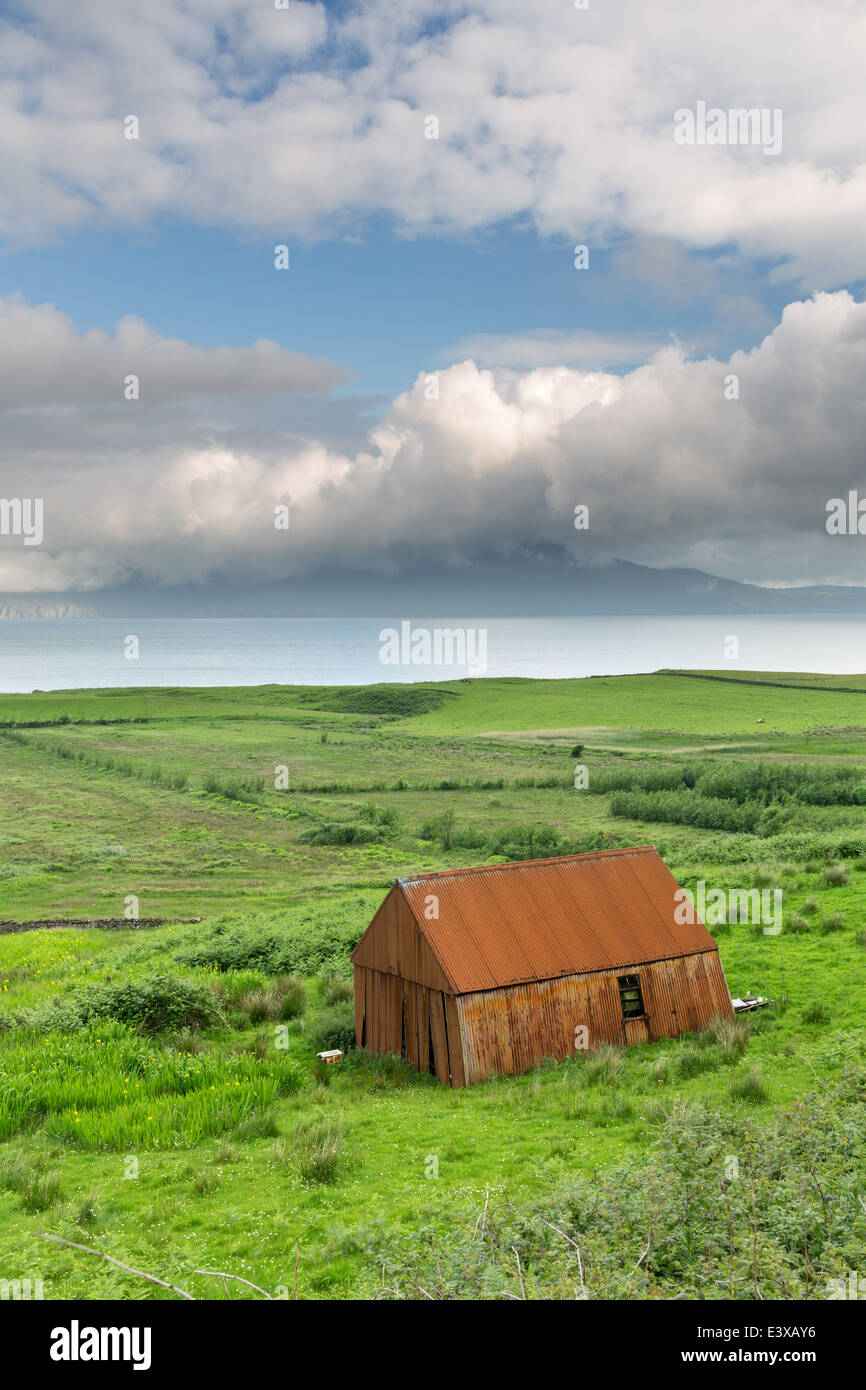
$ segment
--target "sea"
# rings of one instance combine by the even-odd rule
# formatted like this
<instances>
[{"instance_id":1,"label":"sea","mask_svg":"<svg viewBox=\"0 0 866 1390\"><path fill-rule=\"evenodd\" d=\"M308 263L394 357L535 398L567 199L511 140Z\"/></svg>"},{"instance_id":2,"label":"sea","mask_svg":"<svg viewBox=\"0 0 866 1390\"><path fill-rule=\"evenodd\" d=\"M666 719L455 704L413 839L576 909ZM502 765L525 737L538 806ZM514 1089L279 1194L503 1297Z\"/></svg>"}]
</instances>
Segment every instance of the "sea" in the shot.
<instances>
[{"instance_id":1,"label":"sea","mask_svg":"<svg viewBox=\"0 0 866 1390\"><path fill-rule=\"evenodd\" d=\"M866 671L866 617L623 617L443 618L325 619L10 619L0 621L0 692L24 692L107 687L359 684L440 680L481 676L551 678L651 672L663 668L858 673Z\"/></svg>"}]
</instances>

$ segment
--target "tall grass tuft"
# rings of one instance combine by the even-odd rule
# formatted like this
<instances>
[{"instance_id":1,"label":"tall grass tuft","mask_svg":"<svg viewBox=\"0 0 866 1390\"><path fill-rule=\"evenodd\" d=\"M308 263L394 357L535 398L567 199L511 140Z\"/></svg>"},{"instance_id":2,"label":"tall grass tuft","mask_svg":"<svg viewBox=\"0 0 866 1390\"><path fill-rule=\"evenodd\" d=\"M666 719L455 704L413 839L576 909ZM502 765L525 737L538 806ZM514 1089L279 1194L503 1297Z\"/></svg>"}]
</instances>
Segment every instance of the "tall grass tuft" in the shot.
<instances>
[{"instance_id":1,"label":"tall grass tuft","mask_svg":"<svg viewBox=\"0 0 866 1390\"><path fill-rule=\"evenodd\" d=\"M323 976L321 981L322 993L325 1004L329 1006L352 1001L354 997L354 990L352 981L335 972Z\"/></svg>"},{"instance_id":2,"label":"tall grass tuft","mask_svg":"<svg viewBox=\"0 0 866 1390\"><path fill-rule=\"evenodd\" d=\"M731 1099L737 1099L752 1103L764 1103L769 1100L769 1092L760 1074L755 1069L751 1069L745 1075L734 1082L730 1089Z\"/></svg>"},{"instance_id":3,"label":"tall grass tuft","mask_svg":"<svg viewBox=\"0 0 866 1390\"><path fill-rule=\"evenodd\" d=\"M623 1059L621 1049L603 1043L597 1050L589 1054L584 1066L584 1076L587 1086L615 1087L620 1084L623 1068Z\"/></svg>"},{"instance_id":4,"label":"tall grass tuft","mask_svg":"<svg viewBox=\"0 0 866 1390\"><path fill-rule=\"evenodd\" d=\"M344 1141L344 1127L340 1117L327 1117L313 1120L299 1127L294 1133L294 1144L301 1176L305 1182L327 1184L332 1183L336 1178Z\"/></svg>"}]
</instances>

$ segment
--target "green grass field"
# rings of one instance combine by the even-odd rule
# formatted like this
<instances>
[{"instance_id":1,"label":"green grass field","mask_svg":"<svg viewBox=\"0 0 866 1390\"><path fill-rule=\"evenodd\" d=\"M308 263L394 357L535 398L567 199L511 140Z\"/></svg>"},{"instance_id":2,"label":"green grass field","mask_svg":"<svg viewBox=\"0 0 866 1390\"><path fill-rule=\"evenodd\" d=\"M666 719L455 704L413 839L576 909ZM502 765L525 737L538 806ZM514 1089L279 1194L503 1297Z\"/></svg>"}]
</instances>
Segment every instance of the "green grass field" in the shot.
<instances>
[{"instance_id":1,"label":"green grass field","mask_svg":"<svg viewBox=\"0 0 866 1390\"><path fill-rule=\"evenodd\" d=\"M570 681L491 680L394 687L80 691L0 696L0 921L120 920L113 931L87 926L0 934L0 1278L43 1277L48 1298L175 1297L92 1256L44 1241L41 1232L92 1247L206 1298L226 1297L221 1281L198 1270L226 1270L280 1297L574 1297L583 1284L590 1297L826 1297L827 1282L866 1261L866 1017L866 677L668 672ZM451 1092L391 1061L349 1053L336 1069L316 1065L314 1052L347 1036L349 952L396 875L596 847L654 843L685 887L782 889L784 931L772 936L743 921L713 926L732 994L767 994L776 1002L741 1029L544 1066L532 1074ZM575 763L587 767L588 788L574 788ZM261 1296L238 1282L233 1297Z\"/></svg>"}]
</instances>

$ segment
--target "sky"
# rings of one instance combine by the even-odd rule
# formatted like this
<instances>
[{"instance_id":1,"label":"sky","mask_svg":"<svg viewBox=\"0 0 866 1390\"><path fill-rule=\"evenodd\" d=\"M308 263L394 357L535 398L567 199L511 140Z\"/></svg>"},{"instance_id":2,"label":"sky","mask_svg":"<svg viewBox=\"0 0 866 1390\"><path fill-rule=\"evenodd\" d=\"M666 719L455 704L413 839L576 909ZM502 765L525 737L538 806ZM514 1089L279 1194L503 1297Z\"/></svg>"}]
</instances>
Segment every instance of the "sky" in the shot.
<instances>
[{"instance_id":1,"label":"sky","mask_svg":"<svg viewBox=\"0 0 866 1390\"><path fill-rule=\"evenodd\" d=\"M0 4L0 499L43 499L42 535L0 534L0 594L96 594L129 586L250 588L338 570L395 576L419 562L432 571L493 567L552 551L577 564L604 565L616 557L657 567L684 566L763 584L866 583L862 536L827 534L828 502L866 489L866 155L866 10L852 0L809 6L774 0L732 0L723 6L619 0L440 3L388 0L323 5L296 0L157 0L127 9L105 0Z\"/></svg>"}]
</instances>

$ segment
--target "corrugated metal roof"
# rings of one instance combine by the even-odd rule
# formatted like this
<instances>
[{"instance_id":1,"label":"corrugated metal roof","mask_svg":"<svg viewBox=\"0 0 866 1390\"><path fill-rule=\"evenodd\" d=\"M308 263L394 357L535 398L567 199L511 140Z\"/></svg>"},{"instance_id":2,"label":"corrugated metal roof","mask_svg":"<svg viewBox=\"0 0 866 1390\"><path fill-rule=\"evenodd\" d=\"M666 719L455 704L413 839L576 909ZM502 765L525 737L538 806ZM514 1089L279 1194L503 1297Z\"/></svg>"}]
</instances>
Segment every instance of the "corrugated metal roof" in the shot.
<instances>
[{"instance_id":1,"label":"corrugated metal roof","mask_svg":"<svg viewBox=\"0 0 866 1390\"><path fill-rule=\"evenodd\" d=\"M674 920L678 883L652 846L446 871L397 881L456 994L578 973L632 966L717 949L714 941L702 923L680 924ZM438 899L438 920L425 917L425 900L433 893Z\"/></svg>"}]
</instances>

